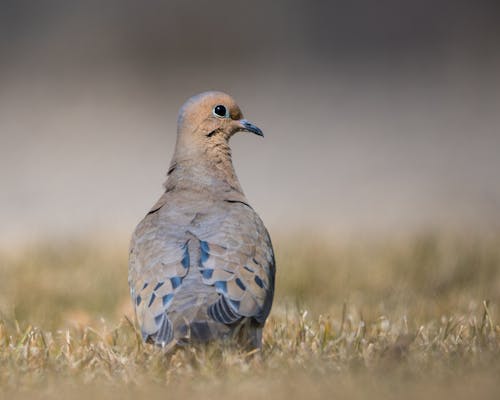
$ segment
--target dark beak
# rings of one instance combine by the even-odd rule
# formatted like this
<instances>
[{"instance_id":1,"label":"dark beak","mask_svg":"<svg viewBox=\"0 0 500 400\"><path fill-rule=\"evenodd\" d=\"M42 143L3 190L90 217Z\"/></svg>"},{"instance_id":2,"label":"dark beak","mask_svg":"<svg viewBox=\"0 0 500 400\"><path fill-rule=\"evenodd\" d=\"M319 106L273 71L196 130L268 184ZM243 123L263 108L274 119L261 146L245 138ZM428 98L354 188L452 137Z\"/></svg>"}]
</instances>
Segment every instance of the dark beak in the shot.
<instances>
[{"instance_id":1,"label":"dark beak","mask_svg":"<svg viewBox=\"0 0 500 400\"><path fill-rule=\"evenodd\" d=\"M240 121L239 119L240 129L238 130L251 132L262 137L264 136L262 130L255 125L244 119L241 119Z\"/></svg>"}]
</instances>

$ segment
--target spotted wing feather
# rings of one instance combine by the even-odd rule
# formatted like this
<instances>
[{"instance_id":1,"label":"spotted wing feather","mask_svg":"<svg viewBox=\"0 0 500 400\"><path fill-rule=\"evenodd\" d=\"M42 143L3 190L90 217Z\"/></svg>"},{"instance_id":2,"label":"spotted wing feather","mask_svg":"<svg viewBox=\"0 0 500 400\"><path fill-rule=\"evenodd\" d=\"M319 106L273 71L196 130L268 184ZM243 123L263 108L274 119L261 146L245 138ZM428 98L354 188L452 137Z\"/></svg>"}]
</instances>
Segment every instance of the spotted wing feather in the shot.
<instances>
[{"instance_id":1,"label":"spotted wing feather","mask_svg":"<svg viewBox=\"0 0 500 400\"><path fill-rule=\"evenodd\" d=\"M269 236L262 222L256 213L249 207L243 204L233 204L225 221L216 232L212 232L203 237L201 244L200 270L205 284L214 286L216 290L221 296L217 302L209 306L209 315L216 320L225 324L235 322L244 317L250 317L256 320L259 324L263 324L269 314L273 297L274 289L275 264L273 250Z\"/></svg>"},{"instance_id":2,"label":"spotted wing feather","mask_svg":"<svg viewBox=\"0 0 500 400\"><path fill-rule=\"evenodd\" d=\"M152 340L159 344L165 344L173 339L173 329L172 324L168 317L167 312L175 294L187 273L191 261L189 255L187 239L176 231L175 226L171 226L168 232L158 228L158 216L154 207L151 211L138 226L133 236L130 250L129 269L129 281L132 299L134 304L137 318L144 340ZM164 240L167 235L170 240Z\"/></svg>"}]
</instances>

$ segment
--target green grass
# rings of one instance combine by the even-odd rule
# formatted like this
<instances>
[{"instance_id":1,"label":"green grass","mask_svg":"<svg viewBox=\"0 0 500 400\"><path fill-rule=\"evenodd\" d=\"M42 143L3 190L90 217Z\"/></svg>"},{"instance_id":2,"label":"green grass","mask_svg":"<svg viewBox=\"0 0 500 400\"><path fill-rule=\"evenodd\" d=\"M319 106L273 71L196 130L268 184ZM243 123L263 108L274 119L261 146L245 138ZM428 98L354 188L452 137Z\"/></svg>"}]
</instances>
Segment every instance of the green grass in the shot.
<instances>
[{"instance_id":1,"label":"green grass","mask_svg":"<svg viewBox=\"0 0 500 400\"><path fill-rule=\"evenodd\" d=\"M500 236L466 236L427 233L403 238L363 238L355 241L297 235L275 239L278 270L275 304L264 333L264 345L261 354L249 354L226 346L188 347L166 355L159 349L142 343L135 326L127 288L127 242L112 244L101 238L42 243L0 253L0 397L33 398L99 397L112 398L177 398L256 398L260 397L287 398L421 398L425 396L457 399L470 397L495 398L500 374Z\"/></svg>"}]
</instances>

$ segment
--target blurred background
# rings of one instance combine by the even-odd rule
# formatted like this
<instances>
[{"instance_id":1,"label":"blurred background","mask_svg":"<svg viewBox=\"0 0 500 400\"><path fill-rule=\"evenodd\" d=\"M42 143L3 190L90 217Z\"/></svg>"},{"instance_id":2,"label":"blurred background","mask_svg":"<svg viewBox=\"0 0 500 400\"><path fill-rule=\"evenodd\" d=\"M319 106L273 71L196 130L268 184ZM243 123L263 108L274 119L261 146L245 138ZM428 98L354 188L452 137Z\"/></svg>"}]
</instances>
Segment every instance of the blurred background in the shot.
<instances>
[{"instance_id":1,"label":"blurred background","mask_svg":"<svg viewBox=\"0 0 500 400\"><path fill-rule=\"evenodd\" d=\"M413 384L430 384L441 376L443 389L455 391L454 400L486 393L497 399L500 348L500 2L454 0L210 1L172 0L0 1L0 390L34 388L37 399L50 389L61 398L65 380L90 386L107 379L116 397L120 386L132 399L134 386L148 392L160 382L183 398L218 397L260 398L267 385L277 398L290 398L300 392L321 400L341 391L369 394L370 398L436 398L436 391L407 396ZM127 285L127 246L133 229L160 196L175 143L177 111L188 97L213 88L233 94L248 119L264 129L265 139L243 133L232 138L233 158L244 192L271 232L277 259L276 297L264 334L265 363L249 368L245 359L234 358L241 367L209 357L198 364L178 360L170 364L141 353L132 328L134 316ZM369 370L378 370L371 385L363 376ZM401 373L389 368L391 357L403 368ZM222 387L212 382L211 373L219 376Z\"/></svg>"},{"instance_id":2,"label":"blurred background","mask_svg":"<svg viewBox=\"0 0 500 400\"><path fill-rule=\"evenodd\" d=\"M500 226L500 73L500 7L496 1L309 1L172 1L84 1L1 1L0 9L0 245L4 246L44 237L105 233L123 234L125 238L160 195L175 141L176 117L180 105L193 94L210 89L225 90L237 99L247 118L265 130L265 140L244 133L232 139L235 166L247 196L272 232L306 230L344 235L441 229L496 231Z\"/></svg>"}]
</instances>

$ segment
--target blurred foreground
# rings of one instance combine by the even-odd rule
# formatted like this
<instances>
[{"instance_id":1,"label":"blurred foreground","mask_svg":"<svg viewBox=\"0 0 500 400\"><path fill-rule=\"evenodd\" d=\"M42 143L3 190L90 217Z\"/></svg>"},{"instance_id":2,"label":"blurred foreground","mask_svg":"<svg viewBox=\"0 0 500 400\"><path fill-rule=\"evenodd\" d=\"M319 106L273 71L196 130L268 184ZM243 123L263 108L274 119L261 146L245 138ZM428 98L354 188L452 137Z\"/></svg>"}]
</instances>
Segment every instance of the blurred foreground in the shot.
<instances>
[{"instance_id":1,"label":"blurred foreground","mask_svg":"<svg viewBox=\"0 0 500 400\"><path fill-rule=\"evenodd\" d=\"M276 302L265 330L262 358L225 348L183 348L167 359L160 350L143 345L134 326L127 285L127 240L113 244L105 238L40 244L0 253L0 394L34 398L78 396L164 398L167 393L174 397L253 398L272 393L273 398L331 398L336 396L354 398L420 398L424 396L459 399L474 396L494 399L500 368L500 245L499 235L473 237L427 233L404 238L366 238L354 241L300 235L276 238L278 273Z\"/></svg>"}]
</instances>

